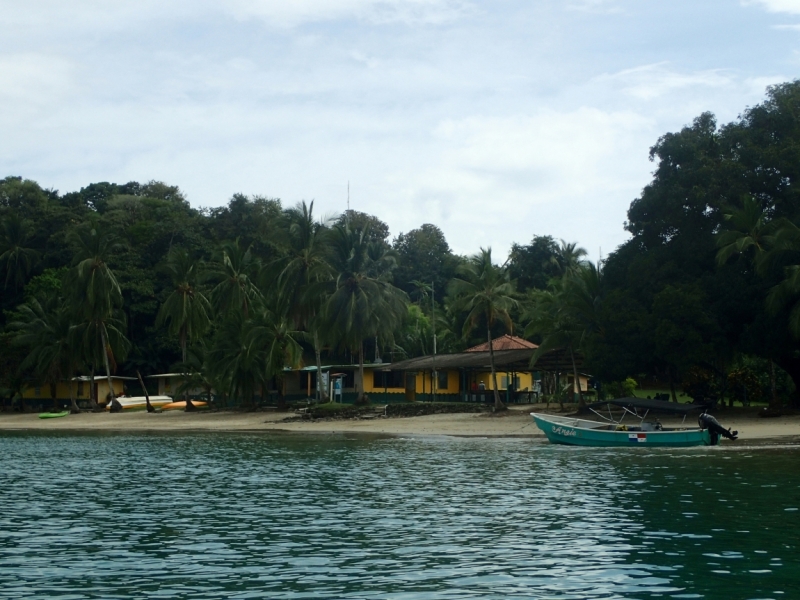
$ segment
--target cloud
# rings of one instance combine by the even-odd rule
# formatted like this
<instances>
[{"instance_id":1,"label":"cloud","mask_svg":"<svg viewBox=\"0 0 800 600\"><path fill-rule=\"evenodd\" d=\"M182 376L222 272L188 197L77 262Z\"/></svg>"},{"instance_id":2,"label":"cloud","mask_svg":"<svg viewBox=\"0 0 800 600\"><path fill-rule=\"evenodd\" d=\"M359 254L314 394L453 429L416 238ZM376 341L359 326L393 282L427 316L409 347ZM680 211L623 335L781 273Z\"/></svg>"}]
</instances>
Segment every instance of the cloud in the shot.
<instances>
[{"instance_id":1,"label":"cloud","mask_svg":"<svg viewBox=\"0 0 800 600\"><path fill-rule=\"evenodd\" d=\"M644 65L610 74L603 75L596 78L597 83L607 82L620 87L623 92L640 100L652 100L677 91L684 90L688 88L707 87L717 88L727 86L733 81L733 77L728 73L720 69L699 71L686 73L670 69L667 62Z\"/></svg>"},{"instance_id":2,"label":"cloud","mask_svg":"<svg viewBox=\"0 0 800 600\"><path fill-rule=\"evenodd\" d=\"M621 13L623 11L616 1L612 0L576 0L567 4L568 10L583 12L607 14Z\"/></svg>"},{"instance_id":3,"label":"cloud","mask_svg":"<svg viewBox=\"0 0 800 600\"><path fill-rule=\"evenodd\" d=\"M745 6L752 5L762 6L770 12L781 13L800 14L800 0L743 0L741 4Z\"/></svg>"},{"instance_id":4,"label":"cloud","mask_svg":"<svg viewBox=\"0 0 800 600\"><path fill-rule=\"evenodd\" d=\"M75 67L69 60L56 56L30 52L15 54L0 54L0 106L7 101L17 106L30 103L39 105L59 100L64 95L69 93L74 87L73 83Z\"/></svg>"},{"instance_id":5,"label":"cloud","mask_svg":"<svg viewBox=\"0 0 800 600\"><path fill-rule=\"evenodd\" d=\"M505 117L479 116L443 121L433 132L431 144L434 155L428 155L429 166L393 175L397 199L384 211L392 223L401 224L400 230L418 226L421 220L440 224L454 248L461 252L474 252L478 245L495 245L499 257L509 248L511 241L526 242L537 232L571 239L581 223L588 229L619 229L627 204L638 191L649 168L641 132L653 130L654 123L638 114L626 111L608 112L585 107L572 111L542 110L532 114Z\"/></svg>"},{"instance_id":6,"label":"cloud","mask_svg":"<svg viewBox=\"0 0 800 600\"><path fill-rule=\"evenodd\" d=\"M281 0L227 0L223 5L238 18L258 18L273 24L292 26L301 23L322 21L346 18L355 18L375 23L399 22L409 24L439 24L454 20L473 11L472 5L462 0L295 0L288 2Z\"/></svg>"},{"instance_id":7,"label":"cloud","mask_svg":"<svg viewBox=\"0 0 800 600\"><path fill-rule=\"evenodd\" d=\"M77 31L96 31L101 28L110 31L128 31L134 25L145 22L158 23L169 21L194 21L206 18L228 18L241 21L256 19L273 26L292 27L308 23L348 19L353 19L374 23L401 23L411 25L436 25L446 23L475 12L474 4L465 0L175 0L166 3L159 0L118 0L114 2L98 2L94 0L71 0L68 4L58 0L30 0L23 5L11 0L0 0L4 29L11 33L20 28L30 31L45 29Z\"/></svg>"}]
</instances>

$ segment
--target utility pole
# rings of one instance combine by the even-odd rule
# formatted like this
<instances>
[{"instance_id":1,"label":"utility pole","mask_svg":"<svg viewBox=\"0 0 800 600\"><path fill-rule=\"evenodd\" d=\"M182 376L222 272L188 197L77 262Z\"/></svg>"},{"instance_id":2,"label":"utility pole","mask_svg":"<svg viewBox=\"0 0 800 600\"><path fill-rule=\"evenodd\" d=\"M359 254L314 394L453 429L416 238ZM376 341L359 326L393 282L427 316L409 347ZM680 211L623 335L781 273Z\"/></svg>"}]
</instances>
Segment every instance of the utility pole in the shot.
<instances>
[{"instance_id":1,"label":"utility pole","mask_svg":"<svg viewBox=\"0 0 800 600\"><path fill-rule=\"evenodd\" d=\"M435 283L432 281L431 290L431 319L433 335L433 379L432 383L433 403L437 401L436 395L438 380L436 366L436 360L437 344L435 320Z\"/></svg>"}]
</instances>

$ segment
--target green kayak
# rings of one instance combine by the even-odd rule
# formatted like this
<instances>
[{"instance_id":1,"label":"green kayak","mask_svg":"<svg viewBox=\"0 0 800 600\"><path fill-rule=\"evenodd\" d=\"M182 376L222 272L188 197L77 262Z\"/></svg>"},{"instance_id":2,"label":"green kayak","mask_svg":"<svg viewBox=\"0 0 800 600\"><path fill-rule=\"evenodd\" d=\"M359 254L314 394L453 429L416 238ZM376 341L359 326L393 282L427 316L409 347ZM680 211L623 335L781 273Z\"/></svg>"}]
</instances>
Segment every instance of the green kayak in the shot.
<instances>
[{"instance_id":1,"label":"green kayak","mask_svg":"<svg viewBox=\"0 0 800 600\"><path fill-rule=\"evenodd\" d=\"M68 411L63 411L59 412L53 412L41 413L38 415L40 419L64 417L71 413Z\"/></svg>"}]
</instances>

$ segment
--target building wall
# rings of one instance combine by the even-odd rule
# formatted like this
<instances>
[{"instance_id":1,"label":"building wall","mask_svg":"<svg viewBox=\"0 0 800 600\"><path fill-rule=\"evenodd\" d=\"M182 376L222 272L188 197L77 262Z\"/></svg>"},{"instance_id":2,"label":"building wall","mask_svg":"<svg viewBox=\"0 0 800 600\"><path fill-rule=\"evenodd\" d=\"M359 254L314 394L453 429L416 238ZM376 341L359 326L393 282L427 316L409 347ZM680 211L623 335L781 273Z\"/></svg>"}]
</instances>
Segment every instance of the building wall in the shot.
<instances>
[{"instance_id":1,"label":"building wall","mask_svg":"<svg viewBox=\"0 0 800 600\"><path fill-rule=\"evenodd\" d=\"M437 384L437 393L448 394L454 394L461 391L461 372L457 369L437 370L437 377L441 377L441 373L447 373L447 386L445 387ZM429 371L416 373L416 394L432 394L432 373Z\"/></svg>"},{"instance_id":2,"label":"building wall","mask_svg":"<svg viewBox=\"0 0 800 600\"><path fill-rule=\"evenodd\" d=\"M184 379L181 377L157 377L157 395L176 397L181 395L178 391L184 383ZM194 388L189 390L189 396L192 398L199 398L207 395L205 388Z\"/></svg>"},{"instance_id":3,"label":"building wall","mask_svg":"<svg viewBox=\"0 0 800 600\"><path fill-rule=\"evenodd\" d=\"M533 390L533 377L531 372L519 372L509 373L502 371L497 371L497 376L498 390L506 390L510 381L512 376L517 379L517 383L516 387L517 391ZM473 381L479 386L482 381L486 390L493 390L494 386L491 371L472 373L468 377L468 387Z\"/></svg>"},{"instance_id":4,"label":"building wall","mask_svg":"<svg viewBox=\"0 0 800 600\"><path fill-rule=\"evenodd\" d=\"M75 395L76 400L89 400L91 382L87 381L59 382L56 387L56 395L58 400L70 400L70 384ZM51 399L51 391L49 385L36 386L36 385L25 386L22 394L25 399ZM97 387L99 403L104 403L109 389L107 380L106 378L95 380ZM123 380L115 379L111 378L115 395L119 396L123 394L124 386Z\"/></svg>"},{"instance_id":5,"label":"building wall","mask_svg":"<svg viewBox=\"0 0 800 600\"><path fill-rule=\"evenodd\" d=\"M579 379L580 391L584 392L588 391L588 378L584 376L579 374ZM574 385L574 376L570 374L566 376L567 378L567 382L573 384L573 391L577 393L578 391L577 386Z\"/></svg>"}]
</instances>

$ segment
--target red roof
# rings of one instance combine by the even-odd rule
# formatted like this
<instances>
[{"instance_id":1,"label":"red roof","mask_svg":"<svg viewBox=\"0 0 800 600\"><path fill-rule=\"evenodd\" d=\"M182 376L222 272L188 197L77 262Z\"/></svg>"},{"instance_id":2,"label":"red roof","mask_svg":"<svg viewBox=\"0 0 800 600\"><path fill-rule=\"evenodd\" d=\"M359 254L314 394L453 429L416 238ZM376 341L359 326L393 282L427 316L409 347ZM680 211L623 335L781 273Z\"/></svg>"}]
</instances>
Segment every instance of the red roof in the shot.
<instances>
[{"instance_id":1,"label":"red roof","mask_svg":"<svg viewBox=\"0 0 800 600\"><path fill-rule=\"evenodd\" d=\"M492 340L492 346L493 350L507 350L530 349L536 349L538 346L522 338L506 334ZM484 343L473 347L466 350L466 352L485 352L489 351L489 346L488 341Z\"/></svg>"}]
</instances>

